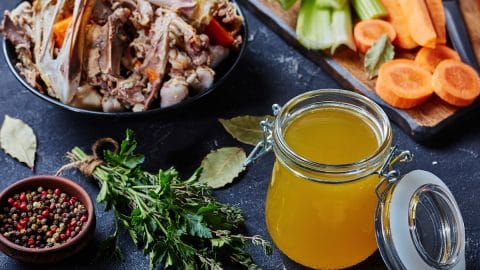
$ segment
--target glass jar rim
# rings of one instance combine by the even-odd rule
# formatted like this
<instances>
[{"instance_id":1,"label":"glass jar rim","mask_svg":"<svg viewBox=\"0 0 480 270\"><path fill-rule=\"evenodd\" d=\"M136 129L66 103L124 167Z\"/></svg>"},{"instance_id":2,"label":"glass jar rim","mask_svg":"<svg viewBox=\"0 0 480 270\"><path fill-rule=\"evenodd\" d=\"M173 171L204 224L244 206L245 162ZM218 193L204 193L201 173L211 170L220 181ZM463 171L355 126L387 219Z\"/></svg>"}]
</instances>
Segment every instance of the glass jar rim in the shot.
<instances>
[{"instance_id":1,"label":"glass jar rim","mask_svg":"<svg viewBox=\"0 0 480 270\"><path fill-rule=\"evenodd\" d=\"M389 152L392 141L392 132L390 123L387 115L380 106L370 99L360 94L351 91L339 89L318 89L301 94L291 99L284 105L276 116L274 123L273 132L274 151L278 154L287 158L297 166L306 170L333 175L351 175L358 174L360 170L364 170L378 163L381 167L386 156ZM316 162L308 159L296 153L285 141L283 129L285 126L281 119L287 116L292 108L299 103L322 95L326 96L331 95L336 95L341 96L355 100L370 109L379 117L379 121L375 121L372 117L368 117L378 125L378 129L382 133L380 137L381 141L375 151L366 157L350 163L340 164L328 164ZM318 182L339 183L351 182L366 176L363 175L356 178L343 181L325 181L318 179L310 179ZM343 107L348 109L349 105ZM349 106L353 109L353 104Z\"/></svg>"}]
</instances>

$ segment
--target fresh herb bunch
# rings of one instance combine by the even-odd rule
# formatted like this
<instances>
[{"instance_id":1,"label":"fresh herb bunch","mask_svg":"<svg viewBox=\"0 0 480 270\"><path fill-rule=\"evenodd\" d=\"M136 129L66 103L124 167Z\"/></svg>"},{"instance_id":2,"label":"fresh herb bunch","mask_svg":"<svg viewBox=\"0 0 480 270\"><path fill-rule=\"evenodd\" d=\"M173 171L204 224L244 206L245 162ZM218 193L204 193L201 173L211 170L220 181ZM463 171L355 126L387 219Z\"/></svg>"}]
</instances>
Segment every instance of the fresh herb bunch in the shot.
<instances>
[{"instance_id":1,"label":"fresh herb bunch","mask_svg":"<svg viewBox=\"0 0 480 270\"><path fill-rule=\"evenodd\" d=\"M117 244L118 223L123 225L136 245L143 248L144 254L149 256L149 268L153 269L157 264L162 264L165 269L222 269L222 263L229 261L250 269L259 269L245 250L249 242L262 246L266 255L271 253L270 243L257 236L247 236L235 233L243 226L244 220L241 209L217 201L213 196L211 188L197 182L202 169L198 169L188 180L181 180L177 171L173 168L161 170L155 175L145 171L140 167L144 160L144 156L134 153L137 145L132 130L127 130L126 137L121 144L118 153L108 150L104 152L104 162L93 170L93 177L101 187L96 201L105 204L107 210L113 210L116 224L115 232L104 241L100 248L103 257L122 258L121 251ZM72 161L81 162L90 157L77 146L68 154Z\"/></svg>"}]
</instances>

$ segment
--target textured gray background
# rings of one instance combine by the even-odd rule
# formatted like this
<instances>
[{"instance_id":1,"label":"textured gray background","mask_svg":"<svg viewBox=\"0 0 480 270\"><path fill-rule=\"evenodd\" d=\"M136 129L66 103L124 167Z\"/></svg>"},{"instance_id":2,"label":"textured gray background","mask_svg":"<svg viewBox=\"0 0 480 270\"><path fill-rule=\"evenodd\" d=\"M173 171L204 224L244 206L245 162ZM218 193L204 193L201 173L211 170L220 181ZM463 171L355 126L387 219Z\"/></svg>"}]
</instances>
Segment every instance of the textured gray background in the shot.
<instances>
[{"instance_id":1,"label":"textured gray background","mask_svg":"<svg viewBox=\"0 0 480 270\"><path fill-rule=\"evenodd\" d=\"M120 139L127 127L136 130L140 153L145 153L147 158L146 168L153 170L174 165L188 176L210 150L224 146L239 146L237 142L224 132L217 119L249 114L268 114L272 103L282 104L296 95L312 89L340 87L337 83L317 66L296 52L247 11L246 13L250 29L248 49L237 70L219 89L210 96L191 107L174 112L145 119L121 120L90 118L64 111L41 100L30 93L18 83L8 69L4 60L0 56L0 119L6 114L22 119L34 128L39 142L35 173L0 151L0 190L20 179L37 174L53 174L65 161L64 154L76 145L86 149L99 137L111 136ZM473 113L447 132L427 142L420 144L413 141L394 124L394 142L402 148L411 150L415 155L414 161L400 168L404 172L414 169L429 170L442 178L452 190L457 199L463 215L467 233L467 263L469 269L480 269L480 212L478 195L480 190L479 156L480 152L480 126L478 113ZM240 180L216 193L219 199L241 207L245 213L248 233L268 237L264 221L264 200L274 156L269 155L245 173ZM101 205L96 205L97 223L95 241L85 252L58 265L41 267L21 264L0 253L0 269L148 269L147 259L134 246L123 230L120 239L126 258L124 262L99 264L91 264L97 242L112 231L112 214L104 212ZM255 261L265 269L302 269L283 257L276 248L272 257L266 257L257 249L252 249ZM66 176L71 178L88 190L92 198L96 196L98 188L76 172L69 172ZM384 269L383 261L377 253L354 269ZM0 10L13 8L20 1L0 1ZM248 146L241 145L248 151L252 149Z\"/></svg>"}]
</instances>

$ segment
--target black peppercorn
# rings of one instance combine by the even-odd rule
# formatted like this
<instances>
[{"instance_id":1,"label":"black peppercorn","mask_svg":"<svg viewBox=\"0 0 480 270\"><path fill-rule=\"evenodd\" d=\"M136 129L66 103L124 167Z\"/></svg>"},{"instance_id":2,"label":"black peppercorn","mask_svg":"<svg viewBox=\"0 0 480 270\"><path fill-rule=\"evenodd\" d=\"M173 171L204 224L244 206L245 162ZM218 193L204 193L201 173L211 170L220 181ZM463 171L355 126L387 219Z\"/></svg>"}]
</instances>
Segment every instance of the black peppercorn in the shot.
<instances>
[{"instance_id":1,"label":"black peppercorn","mask_svg":"<svg viewBox=\"0 0 480 270\"><path fill-rule=\"evenodd\" d=\"M0 233L14 243L21 246L32 248L42 248L55 246L65 242L79 234L88 217L88 213L84 205L74 196L70 196L59 189L50 189L46 190L42 187L38 187L37 189L15 194L7 199L8 205L0 208L0 225Z\"/></svg>"}]
</instances>

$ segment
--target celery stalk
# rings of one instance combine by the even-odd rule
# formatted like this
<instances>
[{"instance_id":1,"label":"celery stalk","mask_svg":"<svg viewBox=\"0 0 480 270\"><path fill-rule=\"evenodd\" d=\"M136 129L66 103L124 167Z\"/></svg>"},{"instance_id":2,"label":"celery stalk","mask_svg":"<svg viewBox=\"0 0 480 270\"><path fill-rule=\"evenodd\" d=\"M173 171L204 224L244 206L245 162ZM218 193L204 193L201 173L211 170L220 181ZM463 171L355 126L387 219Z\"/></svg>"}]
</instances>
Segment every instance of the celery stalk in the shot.
<instances>
[{"instance_id":1,"label":"celery stalk","mask_svg":"<svg viewBox=\"0 0 480 270\"><path fill-rule=\"evenodd\" d=\"M316 3L317 7L324 8L332 8L337 9L343 7L347 2L347 0L317 0Z\"/></svg>"},{"instance_id":2,"label":"celery stalk","mask_svg":"<svg viewBox=\"0 0 480 270\"><path fill-rule=\"evenodd\" d=\"M352 0L352 4L357 14L361 20L373 19L380 18L388 16L388 13L383 5L380 0Z\"/></svg>"},{"instance_id":3,"label":"celery stalk","mask_svg":"<svg viewBox=\"0 0 480 270\"><path fill-rule=\"evenodd\" d=\"M331 9L325 8L319 8L316 4L316 0L302 0L302 1L297 22L296 32L299 42L308 49L326 49L331 47L334 43L331 26L331 17L332 13Z\"/></svg>"},{"instance_id":4,"label":"celery stalk","mask_svg":"<svg viewBox=\"0 0 480 270\"><path fill-rule=\"evenodd\" d=\"M333 10L332 19L332 32L334 36L334 40L333 44L331 48L331 54L333 54L338 47L343 44L347 46L352 50L356 51L355 43L353 38L352 23L351 11L350 10L349 3L345 3L341 8Z\"/></svg>"},{"instance_id":5,"label":"celery stalk","mask_svg":"<svg viewBox=\"0 0 480 270\"><path fill-rule=\"evenodd\" d=\"M282 6L282 7L286 10L290 9L297 0L277 0Z\"/></svg>"}]
</instances>

